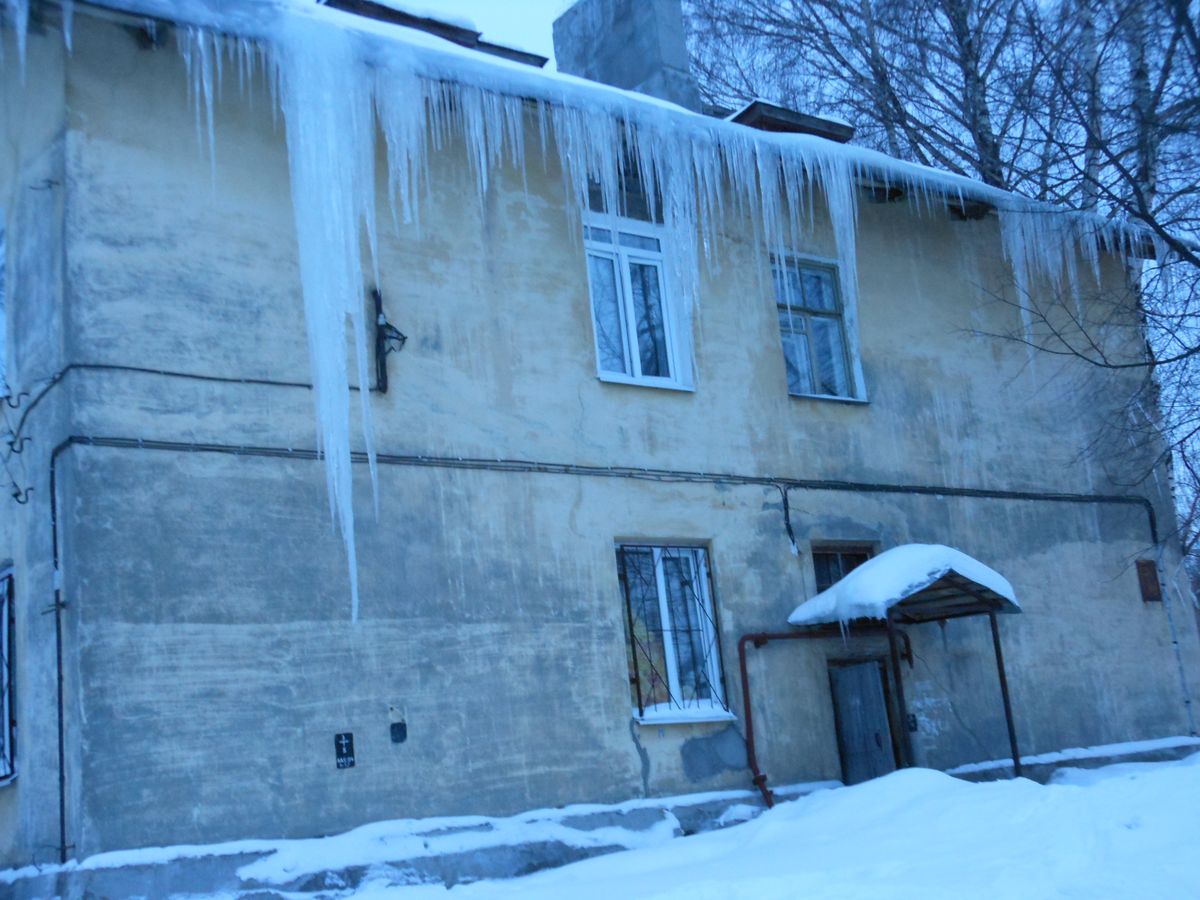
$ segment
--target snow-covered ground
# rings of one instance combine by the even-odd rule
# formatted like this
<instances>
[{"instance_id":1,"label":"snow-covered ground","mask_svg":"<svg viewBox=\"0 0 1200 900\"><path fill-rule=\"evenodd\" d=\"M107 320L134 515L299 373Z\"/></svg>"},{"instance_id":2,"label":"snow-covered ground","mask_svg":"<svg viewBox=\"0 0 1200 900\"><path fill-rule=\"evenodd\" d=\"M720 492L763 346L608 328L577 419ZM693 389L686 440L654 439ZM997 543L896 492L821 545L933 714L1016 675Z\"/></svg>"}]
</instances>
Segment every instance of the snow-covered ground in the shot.
<instances>
[{"instance_id":1,"label":"snow-covered ground","mask_svg":"<svg viewBox=\"0 0 1200 900\"><path fill-rule=\"evenodd\" d=\"M932 770L908 769L855 787L822 791L780 806L745 824L652 847L607 855L518 879L480 882L451 888L448 897L599 900L629 897L691 900L801 898L807 900L876 898L996 898L1200 898L1200 753L1175 763L1126 763L1095 770L1062 769L1048 786L1021 779L975 785ZM448 896L443 886L398 887L368 882L353 897L406 900Z\"/></svg>"},{"instance_id":2,"label":"snow-covered ground","mask_svg":"<svg viewBox=\"0 0 1200 900\"><path fill-rule=\"evenodd\" d=\"M701 900L708 898L789 898L855 900L859 898L1021 898L1140 898L1200 900L1200 751L1177 762L1126 762L1095 769L1059 768L1046 786L1026 779L973 783L928 769L909 769L851 788L827 781L779 788L781 798L795 798L763 813L753 791L732 791L528 811L504 819L475 816L377 822L331 837L293 840L245 840L222 844L113 851L59 866L0 871L0 897L149 896L200 898L301 897L414 900L437 897L466 900L526 898ZM1200 746L1197 738L1179 738L1062 752L1047 757L1086 760L1099 752L1144 753ZM501 881L502 876L554 865L539 873Z\"/></svg>"}]
</instances>

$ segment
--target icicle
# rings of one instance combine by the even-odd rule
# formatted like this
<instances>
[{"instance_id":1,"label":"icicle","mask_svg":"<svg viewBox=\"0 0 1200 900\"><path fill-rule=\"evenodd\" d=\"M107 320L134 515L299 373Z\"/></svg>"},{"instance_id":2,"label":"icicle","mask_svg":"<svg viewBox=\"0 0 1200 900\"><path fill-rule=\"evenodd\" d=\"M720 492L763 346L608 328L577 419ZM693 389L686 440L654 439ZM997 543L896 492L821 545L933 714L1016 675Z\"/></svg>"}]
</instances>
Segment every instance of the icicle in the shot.
<instances>
[{"instance_id":1,"label":"icicle","mask_svg":"<svg viewBox=\"0 0 1200 900\"><path fill-rule=\"evenodd\" d=\"M314 11L285 10L272 30L229 41L194 27L180 30L200 144L206 141L215 172L213 104L220 91L224 52L231 53L243 93L262 51L274 117L282 111L287 142L314 395L331 511L345 542L352 594L352 618L358 618L358 597L352 489L347 319L353 334L364 438L374 486L376 475L368 391L369 382L361 240L365 236L376 282L379 278L375 209L375 124L386 142L388 196L393 220L420 227L422 196L429 186L430 155L462 148L482 210L498 170L514 166L526 187L527 128L536 128L543 162L556 153L574 226L597 192L606 209L616 211L627 177L639 178L664 227L666 268L687 320L697 300L701 249L710 268L720 264L721 229L749 227L767 272L771 255L784 258L809 244L822 202L833 231L848 342L857 347L857 237L859 181L865 179L902 189L917 212L980 199L999 208L1003 253L1011 263L1027 338L1033 337L1029 301L1036 282L1077 289L1079 257L1099 276L1100 251L1128 251L1139 237L1118 223L1105 225L953 176L805 135L773 135L639 101L628 94L438 51L405 40L349 30L330 21L341 15L315 4ZM7 20L23 22L28 0L0 0ZM855 351L857 391L864 389ZM18 43L24 53L23 25L18 24Z\"/></svg>"},{"instance_id":2,"label":"icicle","mask_svg":"<svg viewBox=\"0 0 1200 900\"><path fill-rule=\"evenodd\" d=\"M346 324L349 319L354 339L362 412L362 426L374 482L375 460L370 418L368 360L360 237L363 226L374 241L374 122L372 116L372 78L348 33L297 16L289 17L273 51L287 140L293 205L320 445L324 458L331 513L341 529L350 577L352 622L357 620L359 606L354 514Z\"/></svg>"},{"instance_id":3,"label":"icicle","mask_svg":"<svg viewBox=\"0 0 1200 900\"><path fill-rule=\"evenodd\" d=\"M69 54L73 52L73 26L75 10L75 0L61 0L62 22L64 45Z\"/></svg>"},{"instance_id":4,"label":"icicle","mask_svg":"<svg viewBox=\"0 0 1200 900\"><path fill-rule=\"evenodd\" d=\"M0 24L14 28L22 80L25 76L26 53L29 15L29 0L2 0L3 6L0 10ZM0 43L0 58L2 58L3 49Z\"/></svg>"},{"instance_id":5,"label":"icicle","mask_svg":"<svg viewBox=\"0 0 1200 900\"><path fill-rule=\"evenodd\" d=\"M205 29L190 27L178 32L179 49L184 61L189 81L189 96L194 108L195 124L198 143L202 149L207 148L210 164L210 175L215 186L216 180L214 102L216 91L214 81L218 78L220 54L219 37Z\"/></svg>"},{"instance_id":6,"label":"icicle","mask_svg":"<svg viewBox=\"0 0 1200 900\"><path fill-rule=\"evenodd\" d=\"M1028 305L1030 296L1030 263L1031 251L1027 229L1023 227L1022 215L1014 211L1000 211L1000 229L1003 251L1012 269L1017 302L1022 324L1023 338L1027 344L1028 358L1031 364L1033 360L1033 325L1031 311Z\"/></svg>"}]
</instances>

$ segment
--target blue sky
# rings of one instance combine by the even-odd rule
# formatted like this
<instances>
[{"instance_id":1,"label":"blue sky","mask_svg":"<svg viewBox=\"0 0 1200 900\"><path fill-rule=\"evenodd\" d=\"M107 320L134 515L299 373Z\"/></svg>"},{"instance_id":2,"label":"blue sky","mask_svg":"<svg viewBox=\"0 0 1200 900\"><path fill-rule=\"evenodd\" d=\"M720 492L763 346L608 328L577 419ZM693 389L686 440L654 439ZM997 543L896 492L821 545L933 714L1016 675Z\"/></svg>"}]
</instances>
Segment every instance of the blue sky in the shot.
<instances>
[{"instance_id":1,"label":"blue sky","mask_svg":"<svg viewBox=\"0 0 1200 900\"><path fill-rule=\"evenodd\" d=\"M419 5L430 10L443 10L448 14L471 19L487 40L516 47L553 58L552 35L552 22L558 15L572 4L572 0L419 0Z\"/></svg>"}]
</instances>

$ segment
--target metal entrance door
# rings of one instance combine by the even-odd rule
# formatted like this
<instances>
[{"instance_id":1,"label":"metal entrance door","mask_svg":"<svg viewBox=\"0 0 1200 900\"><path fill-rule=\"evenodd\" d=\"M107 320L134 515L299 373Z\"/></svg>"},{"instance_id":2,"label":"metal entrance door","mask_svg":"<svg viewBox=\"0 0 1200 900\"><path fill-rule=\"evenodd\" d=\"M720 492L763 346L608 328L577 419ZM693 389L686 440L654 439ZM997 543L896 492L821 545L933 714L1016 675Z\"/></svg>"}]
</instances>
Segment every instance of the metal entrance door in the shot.
<instances>
[{"instance_id":1,"label":"metal entrance door","mask_svg":"<svg viewBox=\"0 0 1200 900\"><path fill-rule=\"evenodd\" d=\"M882 663L876 659L867 662L829 665L839 750L845 784L855 784L895 771L896 764L884 687Z\"/></svg>"}]
</instances>

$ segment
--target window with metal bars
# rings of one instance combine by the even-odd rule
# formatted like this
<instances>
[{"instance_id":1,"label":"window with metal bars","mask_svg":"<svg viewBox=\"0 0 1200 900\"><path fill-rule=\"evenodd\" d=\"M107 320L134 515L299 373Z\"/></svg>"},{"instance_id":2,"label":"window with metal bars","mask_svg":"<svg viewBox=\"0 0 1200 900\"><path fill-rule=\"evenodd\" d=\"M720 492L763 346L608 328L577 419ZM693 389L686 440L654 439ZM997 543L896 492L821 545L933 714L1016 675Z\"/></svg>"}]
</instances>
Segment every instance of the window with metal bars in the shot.
<instances>
[{"instance_id":1,"label":"window with metal bars","mask_svg":"<svg viewBox=\"0 0 1200 900\"><path fill-rule=\"evenodd\" d=\"M0 569L0 718L0 784L6 784L15 778L14 714L13 627L14 583L12 569Z\"/></svg>"},{"instance_id":2,"label":"window with metal bars","mask_svg":"<svg viewBox=\"0 0 1200 900\"><path fill-rule=\"evenodd\" d=\"M627 612L629 678L634 715L641 721L677 721L726 719L732 717L725 699L719 640L706 551L699 547L622 544L617 547L618 570Z\"/></svg>"},{"instance_id":3,"label":"window with metal bars","mask_svg":"<svg viewBox=\"0 0 1200 900\"><path fill-rule=\"evenodd\" d=\"M860 565L864 563L874 555L873 547L865 545L854 546L813 546L812 553L817 593L825 591Z\"/></svg>"}]
</instances>

